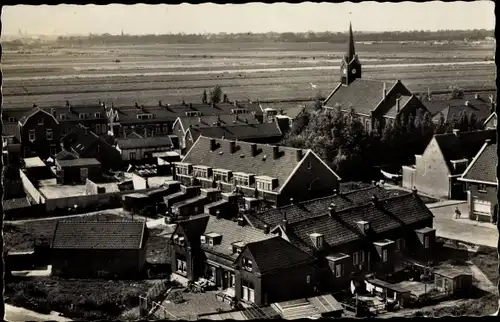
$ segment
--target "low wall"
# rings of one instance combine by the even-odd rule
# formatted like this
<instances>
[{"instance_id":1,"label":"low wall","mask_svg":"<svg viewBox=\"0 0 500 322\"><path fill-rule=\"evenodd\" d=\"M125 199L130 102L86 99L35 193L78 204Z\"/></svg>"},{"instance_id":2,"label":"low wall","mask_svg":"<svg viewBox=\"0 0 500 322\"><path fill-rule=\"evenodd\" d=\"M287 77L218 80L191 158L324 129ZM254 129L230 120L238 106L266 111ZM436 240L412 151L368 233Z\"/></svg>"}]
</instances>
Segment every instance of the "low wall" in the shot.
<instances>
[{"instance_id":1,"label":"low wall","mask_svg":"<svg viewBox=\"0 0 500 322\"><path fill-rule=\"evenodd\" d=\"M7 210L8 211L4 211L4 215L6 220L16 220L32 218L36 218L43 217L46 213L46 211L45 204L35 204L28 207L19 208Z\"/></svg>"},{"instance_id":2,"label":"low wall","mask_svg":"<svg viewBox=\"0 0 500 322\"><path fill-rule=\"evenodd\" d=\"M39 204L45 203L46 199L33 184L28 178L22 170L19 170L20 174L21 181L22 181L25 192L30 196L32 200Z\"/></svg>"}]
</instances>

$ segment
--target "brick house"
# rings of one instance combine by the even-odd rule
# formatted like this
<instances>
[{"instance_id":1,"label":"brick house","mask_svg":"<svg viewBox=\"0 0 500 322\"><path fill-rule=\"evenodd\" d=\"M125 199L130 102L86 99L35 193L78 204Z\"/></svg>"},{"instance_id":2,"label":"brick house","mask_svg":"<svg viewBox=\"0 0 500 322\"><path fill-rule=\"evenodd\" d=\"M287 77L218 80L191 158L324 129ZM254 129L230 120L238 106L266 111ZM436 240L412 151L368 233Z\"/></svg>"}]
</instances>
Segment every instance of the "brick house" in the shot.
<instances>
[{"instance_id":1,"label":"brick house","mask_svg":"<svg viewBox=\"0 0 500 322\"><path fill-rule=\"evenodd\" d=\"M297 298L312 293L314 282L314 258L286 241L266 231L255 229L246 225L241 221L236 222L218 218L214 216L203 215L179 223L171 238L170 243L172 258L172 278L185 282L194 281L201 277L206 278L215 287L228 297L234 298L238 301L252 302L258 305L267 304L276 301ZM293 292L287 285L294 285Z\"/></svg>"},{"instance_id":2,"label":"brick house","mask_svg":"<svg viewBox=\"0 0 500 322\"><path fill-rule=\"evenodd\" d=\"M195 183L203 187L218 188L223 192L232 192L236 190L244 197L249 199L260 200L272 206L277 206L289 203L290 198L299 201L326 196L339 186L340 177L329 167L311 150L306 150L229 140L208 138L201 135L181 162L174 163L174 179L188 185Z\"/></svg>"},{"instance_id":3,"label":"brick house","mask_svg":"<svg viewBox=\"0 0 500 322\"><path fill-rule=\"evenodd\" d=\"M78 158L95 158L106 168L115 168L121 164L121 157L118 151L111 145L88 128L82 125L79 125L72 130L61 139L61 145L64 150Z\"/></svg>"},{"instance_id":4,"label":"brick house","mask_svg":"<svg viewBox=\"0 0 500 322\"><path fill-rule=\"evenodd\" d=\"M467 199L469 207L469 219L490 222L496 222L498 215L497 182L496 169L498 161L497 150L497 144L487 140L483 146L459 179L465 183L467 188Z\"/></svg>"},{"instance_id":5,"label":"brick house","mask_svg":"<svg viewBox=\"0 0 500 322\"><path fill-rule=\"evenodd\" d=\"M453 133L440 134L434 135L422 155L416 155L416 162L414 166L402 166L403 173L402 186L411 190L413 187L427 194L441 198L452 199L465 199L466 195L464 182L458 180L465 170L473 158L482 147L486 139L495 140L496 130L490 130L466 132L461 132L455 129Z\"/></svg>"},{"instance_id":6,"label":"brick house","mask_svg":"<svg viewBox=\"0 0 500 322\"><path fill-rule=\"evenodd\" d=\"M277 143L281 140L283 135L277 123L273 122L274 123L263 123L225 126L197 128L193 127L189 128L183 140L184 144L184 150L187 152L200 136L212 138L234 140L256 143L273 144Z\"/></svg>"},{"instance_id":7,"label":"brick house","mask_svg":"<svg viewBox=\"0 0 500 322\"><path fill-rule=\"evenodd\" d=\"M125 137L129 131L134 131L143 137L160 136L168 135L172 133L174 123L178 117L193 117L219 115L234 114L242 112L249 112L258 118L262 118L262 112L256 103L238 103L230 104L226 103L212 104L202 104L184 103L175 105L165 104L159 101L157 106L144 106L137 103L133 106L111 107L107 110L107 115L111 130L114 136L119 137Z\"/></svg>"},{"instance_id":8,"label":"brick house","mask_svg":"<svg viewBox=\"0 0 500 322\"><path fill-rule=\"evenodd\" d=\"M84 278L95 277L108 278L116 276L122 278L139 278L143 272L146 261L146 247L148 232L144 222L130 221L91 222L87 221L58 221L55 227L51 245L51 260L53 275L74 278Z\"/></svg>"},{"instance_id":9,"label":"brick house","mask_svg":"<svg viewBox=\"0 0 500 322\"><path fill-rule=\"evenodd\" d=\"M252 125L261 123L258 118L245 109L238 108L233 110L236 114L208 115L202 115L201 112L195 116L182 116L177 118L172 127L174 136L175 134L179 139L180 148L187 149L185 140L187 132L191 129L199 129L215 127L225 127L241 125ZM238 110L243 112L235 112ZM196 139L190 143L192 144Z\"/></svg>"},{"instance_id":10,"label":"brick house","mask_svg":"<svg viewBox=\"0 0 500 322\"><path fill-rule=\"evenodd\" d=\"M22 147L20 141L20 137L19 126L16 124L2 124L2 152L3 164L5 165L7 164L20 165L21 160L22 156Z\"/></svg>"},{"instance_id":11,"label":"brick house","mask_svg":"<svg viewBox=\"0 0 500 322\"><path fill-rule=\"evenodd\" d=\"M497 127L497 116L496 112L494 112L485 120L484 125L485 129L496 129Z\"/></svg>"},{"instance_id":12,"label":"brick house","mask_svg":"<svg viewBox=\"0 0 500 322\"><path fill-rule=\"evenodd\" d=\"M60 149L60 125L53 115L42 109L35 107L18 121L20 135L20 139L23 152L23 157L38 156L44 159L55 155Z\"/></svg>"},{"instance_id":13,"label":"brick house","mask_svg":"<svg viewBox=\"0 0 500 322\"><path fill-rule=\"evenodd\" d=\"M352 29L350 24L349 32L348 47L348 51L342 60L340 68L340 82L322 104L325 109L339 110L343 113L350 113L352 108L364 126L366 131L381 131L386 123L393 123L397 118L401 118L405 122L410 115L422 115L428 110L417 97L412 94L408 88L399 80L393 82L389 82L374 80L362 79L361 76L362 65L355 51Z\"/></svg>"},{"instance_id":14,"label":"brick house","mask_svg":"<svg viewBox=\"0 0 500 322\"><path fill-rule=\"evenodd\" d=\"M55 160L57 179L61 184L70 184L79 183L81 184L86 182L86 179L95 180L99 180L102 176L102 172L101 165L99 161L93 158L76 158L78 159Z\"/></svg>"},{"instance_id":15,"label":"brick house","mask_svg":"<svg viewBox=\"0 0 500 322\"><path fill-rule=\"evenodd\" d=\"M172 142L169 136L159 136L158 137L136 138L126 138L118 139L117 142L116 148L119 152L121 156L122 161L129 162L139 161L150 160L154 159L153 153L169 151L172 149Z\"/></svg>"},{"instance_id":16,"label":"brick house","mask_svg":"<svg viewBox=\"0 0 500 322\"><path fill-rule=\"evenodd\" d=\"M433 216L415 191L380 200L375 195L370 203L341 210L337 210L336 205L332 204L326 209L317 209L315 217L308 217L290 224L284 216L281 224L271 229L271 233L276 233L286 240L314 256L318 259L318 286L330 291L347 286L353 276L370 272L374 272L378 275L383 275L394 272L397 268L398 262L405 257L425 259L432 255L432 251L435 239L435 231L432 227Z\"/></svg>"}]
</instances>

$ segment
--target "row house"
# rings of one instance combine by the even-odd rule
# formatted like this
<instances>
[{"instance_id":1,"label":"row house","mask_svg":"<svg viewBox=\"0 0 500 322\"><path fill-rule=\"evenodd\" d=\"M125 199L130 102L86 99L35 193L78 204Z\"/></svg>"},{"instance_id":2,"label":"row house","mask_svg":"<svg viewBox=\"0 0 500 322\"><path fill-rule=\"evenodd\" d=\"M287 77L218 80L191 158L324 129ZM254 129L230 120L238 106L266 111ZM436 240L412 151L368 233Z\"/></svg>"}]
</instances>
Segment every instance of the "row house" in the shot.
<instances>
[{"instance_id":1,"label":"row house","mask_svg":"<svg viewBox=\"0 0 500 322\"><path fill-rule=\"evenodd\" d=\"M62 151L58 153L55 157L57 159L95 158L101 163L104 168L110 169L119 167L122 158L116 148L109 143L101 136L99 136L88 128L82 125L79 125L64 136L61 140Z\"/></svg>"},{"instance_id":2,"label":"row house","mask_svg":"<svg viewBox=\"0 0 500 322\"><path fill-rule=\"evenodd\" d=\"M440 99L434 99L430 93L427 94L427 99L422 100L422 102L426 107L433 117L433 122L438 123L443 119L446 124L451 124L455 121L459 121L463 114L467 115L470 118L473 114L477 121L482 123L494 112L496 104L493 95L486 97L478 93L474 94L465 94L463 98Z\"/></svg>"},{"instance_id":3,"label":"row house","mask_svg":"<svg viewBox=\"0 0 500 322\"><path fill-rule=\"evenodd\" d=\"M165 104L159 101L157 106L147 106L136 104L131 107L116 107L112 106L107 111L107 116L109 125L114 136L119 137L125 137L130 131L134 131L143 137L160 136L171 134L173 131L173 126L178 117L195 117L219 115L236 114L249 113L257 118L261 118L261 112L257 104L251 103L240 103L236 102L232 104L227 103L209 104L202 104L184 103L176 105Z\"/></svg>"},{"instance_id":4,"label":"row house","mask_svg":"<svg viewBox=\"0 0 500 322\"><path fill-rule=\"evenodd\" d=\"M185 283L205 277L211 287L216 288L221 291L220 295L244 302L262 305L306 296L313 293L315 273L315 258L284 240L263 230L255 229L244 224L241 220L236 222L208 215L202 215L191 219L179 222L170 240L172 259L172 279Z\"/></svg>"},{"instance_id":5,"label":"row house","mask_svg":"<svg viewBox=\"0 0 500 322\"><path fill-rule=\"evenodd\" d=\"M117 140L116 148L119 152L123 161L130 162L149 160L154 159L153 154L156 153L170 151L172 150L172 142L169 136L163 136L161 137L133 138L123 138Z\"/></svg>"},{"instance_id":6,"label":"row house","mask_svg":"<svg viewBox=\"0 0 500 322\"><path fill-rule=\"evenodd\" d=\"M415 188L422 192L439 198L454 199L466 199L466 190L464 182L458 180L469 165L471 161L481 148L487 139L496 140L496 130L489 130L465 132L454 130L453 133L439 134L434 135L424 151L422 155L415 155L415 165L402 167L403 176L402 181L403 187L410 189Z\"/></svg>"},{"instance_id":7,"label":"row house","mask_svg":"<svg viewBox=\"0 0 500 322\"><path fill-rule=\"evenodd\" d=\"M35 107L18 121L21 145L23 157L39 156L41 158L45 159L56 154L60 151L60 123L53 115L42 109Z\"/></svg>"},{"instance_id":8,"label":"row house","mask_svg":"<svg viewBox=\"0 0 500 322\"><path fill-rule=\"evenodd\" d=\"M237 192L248 201L260 200L272 206L279 206L289 202L290 198L299 201L321 197L331 194L332 190L338 188L340 177L329 167L311 150L307 150L221 139L217 139L200 136L185 156L181 162L174 163L174 179L182 182L187 185L194 184L210 188L218 188L223 192Z\"/></svg>"},{"instance_id":9,"label":"row house","mask_svg":"<svg viewBox=\"0 0 500 322\"><path fill-rule=\"evenodd\" d=\"M184 138L184 150L188 151L200 136L218 139L225 139L237 141L243 141L252 143L271 144L275 144L280 142L283 136L283 134L278 124L274 122L272 123L264 123L224 126L202 127L203 128L192 127L188 129Z\"/></svg>"},{"instance_id":10,"label":"row house","mask_svg":"<svg viewBox=\"0 0 500 322\"><path fill-rule=\"evenodd\" d=\"M498 161L497 148L497 144L487 139L483 146L474 158L463 174L459 179L466 184L467 194L467 200L469 207L469 218L473 220L496 223L498 216L498 202L497 193L498 187L497 172L496 170Z\"/></svg>"},{"instance_id":11,"label":"row house","mask_svg":"<svg viewBox=\"0 0 500 322\"><path fill-rule=\"evenodd\" d=\"M326 197L300 202L296 202L292 201L289 205L260 212L248 212L242 216L250 226L257 228L262 229L266 226L275 227L282 223L284 219L290 224L309 218L315 217L321 211L328 208L331 204L335 204L337 211L353 207L364 205L370 202L375 195L380 201L403 193L399 190L394 190L384 189L380 184L376 184L365 188L353 190L345 192L340 192L334 191L334 194Z\"/></svg>"},{"instance_id":12,"label":"row house","mask_svg":"<svg viewBox=\"0 0 500 322\"><path fill-rule=\"evenodd\" d=\"M192 129L200 129L216 127L241 126L259 124L260 120L247 109L238 108L232 110L232 114L202 115L201 112L195 112L185 116L178 117L174 123L172 128L173 130L173 134L179 137L179 143L182 149L186 149L186 145L185 138L188 131ZM190 142L194 144L194 141Z\"/></svg>"},{"instance_id":13,"label":"row house","mask_svg":"<svg viewBox=\"0 0 500 322\"><path fill-rule=\"evenodd\" d=\"M275 233L318 259L318 266L317 277L320 282L318 287L324 287L323 292L346 287L353 277L371 272L379 276L384 276L395 271L402 260L411 259L427 260L432 257L432 251L435 241L435 231L432 227L433 221L433 215L414 191L380 200L375 195L370 202L362 205L340 210L332 202L327 209L318 210L314 217L310 217L291 223L284 217L281 223L275 227L271 227L271 233Z\"/></svg>"},{"instance_id":14,"label":"row house","mask_svg":"<svg viewBox=\"0 0 500 322\"><path fill-rule=\"evenodd\" d=\"M351 109L354 109L355 114L359 117L366 131L381 131L384 127L386 123L394 123L399 118L404 121L408 119L409 115L415 116L424 113L428 110L419 99L399 80L392 82L362 79L361 76L362 65L355 50L352 28L351 25L349 29L348 47L348 51L342 60L340 68L340 82L322 104L325 109L338 110L344 114L351 113Z\"/></svg>"}]
</instances>

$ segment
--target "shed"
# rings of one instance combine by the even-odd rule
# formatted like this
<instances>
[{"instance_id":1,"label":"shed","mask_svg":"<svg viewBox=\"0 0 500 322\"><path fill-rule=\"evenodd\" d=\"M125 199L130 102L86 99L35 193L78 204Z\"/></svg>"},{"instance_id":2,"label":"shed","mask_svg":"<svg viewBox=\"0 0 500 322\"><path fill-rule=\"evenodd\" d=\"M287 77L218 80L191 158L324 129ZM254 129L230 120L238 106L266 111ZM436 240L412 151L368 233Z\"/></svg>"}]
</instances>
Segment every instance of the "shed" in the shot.
<instances>
[{"instance_id":1,"label":"shed","mask_svg":"<svg viewBox=\"0 0 500 322\"><path fill-rule=\"evenodd\" d=\"M370 278L365 280L366 289L369 293L374 294L380 296L388 302L398 303L402 308L406 302L410 299L411 295L411 291L394 284L375 278Z\"/></svg>"},{"instance_id":2,"label":"shed","mask_svg":"<svg viewBox=\"0 0 500 322\"><path fill-rule=\"evenodd\" d=\"M56 170L58 178L60 183L64 184L77 183L85 182L87 178L91 180L99 179L102 175L101 164L97 159L93 158L77 158L79 159L59 160L55 159Z\"/></svg>"},{"instance_id":3,"label":"shed","mask_svg":"<svg viewBox=\"0 0 500 322\"><path fill-rule=\"evenodd\" d=\"M99 277L103 278L116 277L139 278L146 263L146 246L148 233L145 222L133 221L104 221L100 222L80 221L58 221L55 227L51 245L51 259L54 275L77 278Z\"/></svg>"},{"instance_id":4,"label":"shed","mask_svg":"<svg viewBox=\"0 0 500 322\"><path fill-rule=\"evenodd\" d=\"M472 285L473 281L472 274L459 270L455 268L440 268L433 271L434 278L434 282L436 287L439 291L444 292L451 295L464 294L470 292Z\"/></svg>"},{"instance_id":5,"label":"shed","mask_svg":"<svg viewBox=\"0 0 500 322\"><path fill-rule=\"evenodd\" d=\"M327 294L314 297L294 300L276 303L274 303L270 306L283 318L289 320L308 318L311 319L318 319L324 317L341 317L344 308L341 305L332 295Z\"/></svg>"}]
</instances>

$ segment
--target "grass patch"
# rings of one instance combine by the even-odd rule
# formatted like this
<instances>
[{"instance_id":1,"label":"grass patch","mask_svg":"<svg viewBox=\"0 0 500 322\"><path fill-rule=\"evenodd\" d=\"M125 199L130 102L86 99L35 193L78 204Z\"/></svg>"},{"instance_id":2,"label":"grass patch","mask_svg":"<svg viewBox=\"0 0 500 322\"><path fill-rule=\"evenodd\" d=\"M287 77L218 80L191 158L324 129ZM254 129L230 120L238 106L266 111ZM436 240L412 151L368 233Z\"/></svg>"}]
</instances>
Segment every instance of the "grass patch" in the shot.
<instances>
[{"instance_id":1,"label":"grass patch","mask_svg":"<svg viewBox=\"0 0 500 322\"><path fill-rule=\"evenodd\" d=\"M6 302L13 305L27 308L47 315L51 311L57 311L70 318L86 320L105 319L113 319L119 317L123 311L130 309L139 305L138 296L145 293L149 288L150 284L142 281L111 281L91 279L62 279L54 277L20 278L13 277L6 281L5 290Z\"/></svg>"}]
</instances>

